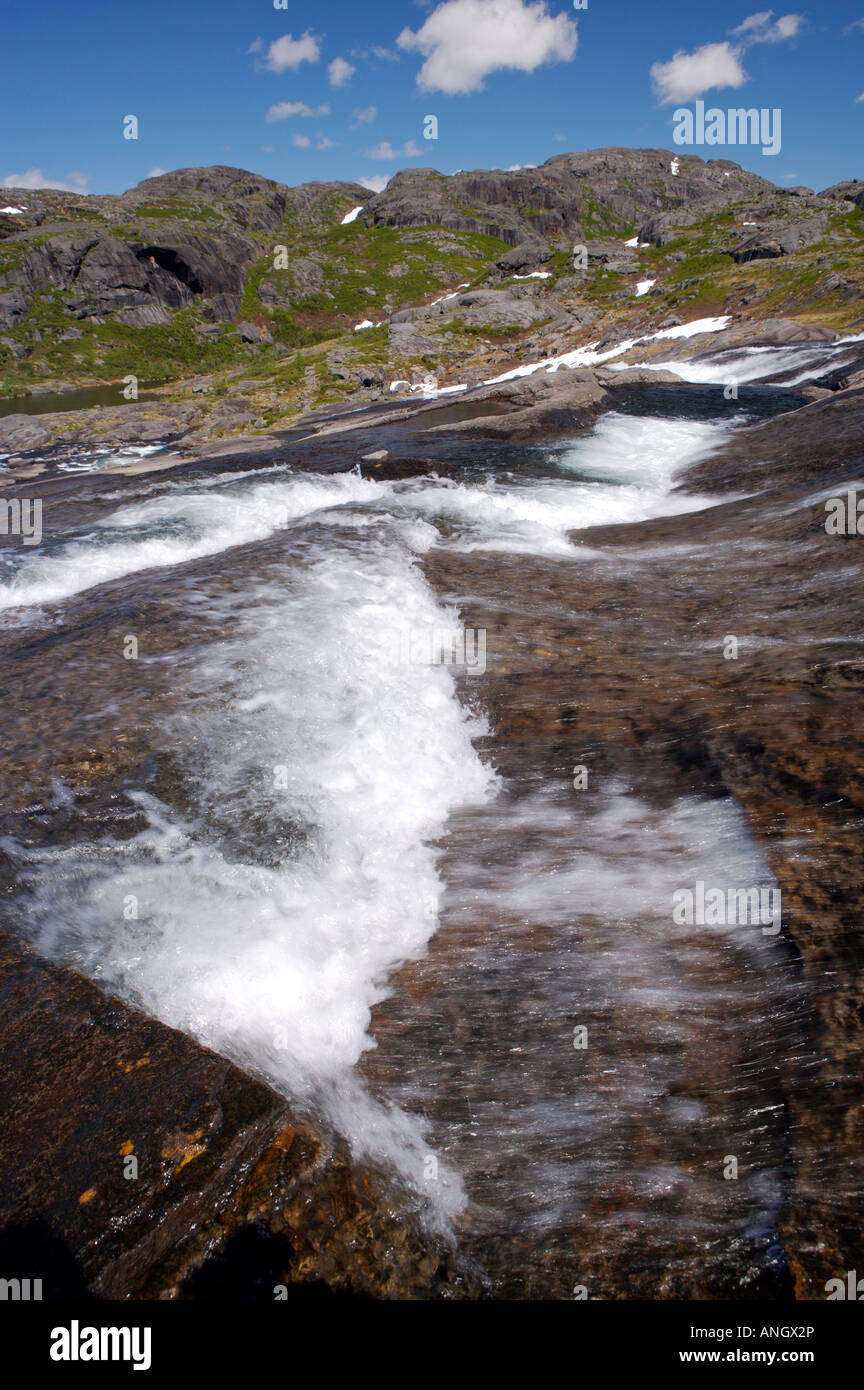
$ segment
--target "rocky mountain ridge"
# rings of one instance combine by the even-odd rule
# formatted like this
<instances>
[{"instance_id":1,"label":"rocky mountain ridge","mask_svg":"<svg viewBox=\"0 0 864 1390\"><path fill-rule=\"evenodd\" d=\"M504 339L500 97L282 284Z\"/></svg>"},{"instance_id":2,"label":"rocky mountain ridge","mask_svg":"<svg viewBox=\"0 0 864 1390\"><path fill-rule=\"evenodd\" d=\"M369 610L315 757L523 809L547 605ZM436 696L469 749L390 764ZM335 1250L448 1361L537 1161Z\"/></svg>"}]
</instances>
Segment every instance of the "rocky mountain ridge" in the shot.
<instances>
[{"instance_id":1,"label":"rocky mountain ridge","mask_svg":"<svg viewBox=\"0 0 864 1390\"><path fill-rule=\"evenodd\" d=\"M610 343L715 313L753 325L790 317L800 325L845 333L864 322L864 183L854 179L817 193L805 188L783 189L729 162L656 150L603 149L555 156L536 169L460 172L447 177L432 169L401 170L378 195L353 183L311 183L294 188L233 168L186 169L149 179L117 197L8 190L9 203L0 216L0 371L5 398L116 382L119 408L123 382L154 383L173 407L192 405L208 437L285 427L311 409L386 399L393 381L481 382L507 368L593 342ZM239 384L246 404L240 412L229 407Z\"/></svg>"}]
</instances>

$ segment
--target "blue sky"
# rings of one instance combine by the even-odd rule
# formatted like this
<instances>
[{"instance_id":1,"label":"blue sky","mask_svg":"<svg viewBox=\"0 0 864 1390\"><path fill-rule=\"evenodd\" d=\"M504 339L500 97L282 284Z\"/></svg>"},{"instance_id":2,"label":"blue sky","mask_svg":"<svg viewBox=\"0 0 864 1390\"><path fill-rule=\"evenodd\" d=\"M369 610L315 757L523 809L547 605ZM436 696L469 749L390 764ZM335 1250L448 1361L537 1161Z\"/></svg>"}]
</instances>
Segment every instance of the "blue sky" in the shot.
<instances>
[{"instance_id":1,"label":"blue sky","mask_svg":"<svg viewBox=\"0 0 864 1390\"><path fill-rule=\"evenodd\" d=\"M758 12L746 2L699 5L690 0L590 0L580 9L567 0L377 0L369 4L260 0L149 0L145 6L108 0L44 1L5 11L0 105L0 186L68 186L92 192L121 192L157 170L228 163L289 183L350 178L378 187L400 167L430 165L442 171L538 164L556 153L613 145L673 148L673 111L701 99L710 107L781 108L782 148L775 157L751 146L688 147L681 152L732 159L776 182L820 187L864 173L864 0L823 0L809 8ZM138 140L123 139L123 117L138 117ZM424 139L424 117L437 116L438 140Z\"/></svg>"}]
</instances>

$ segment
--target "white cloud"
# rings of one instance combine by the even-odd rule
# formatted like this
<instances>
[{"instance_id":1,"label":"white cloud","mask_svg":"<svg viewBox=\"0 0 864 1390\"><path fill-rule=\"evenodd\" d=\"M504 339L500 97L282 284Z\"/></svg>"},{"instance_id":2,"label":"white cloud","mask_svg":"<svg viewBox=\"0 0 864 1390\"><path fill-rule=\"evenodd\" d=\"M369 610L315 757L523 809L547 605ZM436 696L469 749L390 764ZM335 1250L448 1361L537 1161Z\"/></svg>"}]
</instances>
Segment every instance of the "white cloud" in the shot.
<instances>
[{"instance_id":1,"label":"white cloud","mask_svg":"<svg viewBox=\"0 0 864 1390\"><path fill-rule=\"evenodd\" d=\"M249 54L261 52L264 47L264 42L262 38L258 36L250 45L247 51Z\"/></svg>"},{"instance_id":2,"label":"white cloud","mask_svg":"<svg viewBox=\"0 0 864 1390\"><path fill-rule=\"evenodd\" d=\"M387 185L389 181L389 176L381 175L374 176L362 176L356 180L360 185L376 193L381 192Z\"/></svg>"},{"instance_id":3,"label":"white cloud","mask_svg":"<svg viewBox=\"0 0 864 1390\"><path fill-rule=\"evenodd\" d=\"M661 104L693 101L709 89L738 88L750 80L742 61L745 50L754 44L780 42L797 36L804 19L796 14L785 15L772 22L774 11L755 12L730 32L740 40L734 44L727 40L703 45L690 54L680 50L667 63L655 62L650 70L653 85Z\"/></svg>"},{"instance_id":4,"label":"white cloud","mask_svg":"<svg viewBox=\"0 0 864 1390\"><path fill-rule=\"evenodd\" d=\"M290 33L270 43L262 66L272 72L281 73L289 69L295 70L304 62L317 62L320 56L320 45L318 39L307 31L301 38L295 40Z\"/></svg>"},{"instance_id":5,"label":"white cloud","mask_svg":"<svg viewBox=\"0 0 864 1390\"><path fill-rule=\"evenodd\" d=\"M316 137L317 141L317 150L323 150L336 148L339 142L335 142L321 132L318 132Z\"/></svg>"},{"instance_id":6,"label":"white cloud","mask_svg":"<svg viewBox=\"0 0 864 1390\"><path fill-rule=\"evenodd\" d=\"M733 48L727 41L704 45L691 54L680 51L666 63L654 62L650 71L655 90L662 104L693 101L710 88L740 87L749 79L740 62L740 50Z\"/></svg>"},{"instance_id":7,"label":"white cloud","mask_svg":"<svg viewBox=\"0 0 864 1390\"><path fill-rule=\"evenodd\" d=\"M310 137L302 134L294 134L292 137L293 146L300 148L306 148L310 146L311 142Z\"/></svg>"},{"instance_id":8,"label":"white cloud","mask_svg":"<svg viewBox=\"0 0 864 1390\"><path fill-rule=\"evenodd\" d=\"M157 177L163 175L168 172L168 171L158 166L154 166L149 172L146 177L151 178Z\"/></svg>"},{"instance_id":9,"label":"white cloud","mask_svg":"<svg viewBox=\"0 0 864 1390\"><path fill-rule=\"evenodd\" d=\"M529 3L519 0L445 0L431 14L416 33L407 27L398 36L397 45L404 50L418 50L426 59L417 77L417 84L423 91L439 91L452 94L481 90L486 77L497 70L508 69L531 72L545 63L571 60L578 45L578 30L566 14L550 15L545 0Z\"/></svg>"},{"instance_id":10,"label":"white cloud","mask_svg":"<svg viewBox=\"0 0 864 1390\"><path fill-rule=\"evenodd\" d=\"M864 18L851 22L843 31L844 34L859 31L864 32Z\"/></svg>"},{"instance_id":11,"label":"white cloud","mask_svg":"<svg viewBox=\"0 0 864 1390\"><path fill-rule=\"evenodd\" d=\"M504 172L514 172L524 170L536 169L536 164L520 164L516 163L509 166L505 166Z\"/></svg>"},{"instance_id":12,"label":"white cloud","mask_svg":"<svg viewBox=\"0 0 864 1390\"><path fill-rule=\"evenodd\" d=\"M365 108L354 108L353 114L356 124L371 123L377 118L377 109L373 104Z\"/></svg>"},{"instance_id":13,"label":"white cloud","mask_svg":"<svg viewBox=\"0 0 864 1390\"><path fill-rule=\"evenodd\" d=\"M282 120L298 116L307 118L330 114L331 108L326 104L314 109L302 102L282 102L269 107L264 120L271 122Z\"/></svg>"},{"instance_id":14,"label":"white cloud","mask_svg":"<svg viewBox=\"0 0 864 1390\"><path fill-rule=\"evenodd\" d=\"M859 103L864 102L864 91L855 100L856 104Z\"/></svg>"},{"instance_id":15,"label":"white cloud","mask_svg":"<svg viewBox=\"0 0 864 1390\"><path fill-rule=\"evenodd\" d=\"M331 86L338 88L347 84L356 71L354 66L341 57L335 57L328 66L328 77Z\"/></svg>"},{"instance_id":16,"label":"white cloud","mask_svg":"<svg viewBox=\"0 0 864 1390\"><path fill-rule=\"evenodd\" d=\"M730 31L733 35L748 32L754 28L762 27L772 18L773 11L755 13L748 17L738 26Z\"/></svg>"},{"instance_id":17,"label":"white cloud","mask_svg":"<svg viewBox=\"0 0 864 1390\"><path fill-rule=\"evenodd\" d=\"M394 160L401 157L416 158L423 153L414 140L409 140L402 149L394 149L388 141L382 141L372 148L365 151L365 157L380 160Z\"/></svg>"},{"instance_id":18,"label":"white cloud","mask_svg":"<svg viewBox=\"0 0 864 1390\"><path fill-rule=\"evenodd\" d=\"M32 167L22 174L10 174L0 179L0 188L21 188L33 190L43 189L74 192L83 194L87 192L88 177L83 174L75 172L68 173L65 180L52 180L45 177L41 168Z\"/></svg>"},{"instance_id":19,"label":"white cloud","mask_svg":"<svg viewBox=\"0 0 864 1390\"><path fill-rule=\"evenodd\" d=\"M567 137L561 134L554 134L552 137L553 140L557 142L562 142L566 141Z\"/></svg>"},{"instance_id":20,"label":"white cloud","mask_svg":"<svg viewBox=\"0 0 864 1390\"><path fill-rule=\"evenodd\" d=\"M733 36L742 36L747 44L767 42L771 43L784 41L797 35L803 22L803 17L796 14L788 14L780 17L772 25L773 11L754 13L734 29L730 31Z\"/></svg>"}]
</instances>

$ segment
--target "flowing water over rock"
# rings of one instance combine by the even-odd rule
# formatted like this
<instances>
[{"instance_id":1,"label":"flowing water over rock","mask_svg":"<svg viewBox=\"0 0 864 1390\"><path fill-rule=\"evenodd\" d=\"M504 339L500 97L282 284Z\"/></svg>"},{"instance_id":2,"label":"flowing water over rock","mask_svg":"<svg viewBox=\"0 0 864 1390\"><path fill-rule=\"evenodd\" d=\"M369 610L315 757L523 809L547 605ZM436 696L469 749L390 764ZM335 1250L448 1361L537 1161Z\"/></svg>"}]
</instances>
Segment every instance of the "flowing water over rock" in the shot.
<instances>
[{"instance_id":1,"label":"flowing water over rock","mask_svg":"<svg viewBox=\"0 0 864 1390\"><path fill-rule=\"evenodd\" d=\"M66 478L48 506L41 550L5 549L0 587L10 701L7 910L12 929L113 992L229 1057L344 1133L356 1154L397 1174L431 1223L495 1294L544 1297L783 1296L792 1280L777 1226L791 1180L789 1094L814 1067L807 1033L808 989L790 936L766 919L695 924L674 919L674 894L696 887L777 889L772 856L753 838L752 819L694 745L688 688L722 681L724 619L700 633L699 575L712 569L687 526L729 502L710 485L710 458L745 424L789 407L789 393L754 386L733 403L701 388L640 388L582 437L548 444L470 446L440 473L378 481L354 471L321 476L280 467L248 472L197 470L110 486ZM639 557L610 549L604 537L646 524L679 529ZM695 491L676 485L701 464Z\"/></svg>"}]
</instances>

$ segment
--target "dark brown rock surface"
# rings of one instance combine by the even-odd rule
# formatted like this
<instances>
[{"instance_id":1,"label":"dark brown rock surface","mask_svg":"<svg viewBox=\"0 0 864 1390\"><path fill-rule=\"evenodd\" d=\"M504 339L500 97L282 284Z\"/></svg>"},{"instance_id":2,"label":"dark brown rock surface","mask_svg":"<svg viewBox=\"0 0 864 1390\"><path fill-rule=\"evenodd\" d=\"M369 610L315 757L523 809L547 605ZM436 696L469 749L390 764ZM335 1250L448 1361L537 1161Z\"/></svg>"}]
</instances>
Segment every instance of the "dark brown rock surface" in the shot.
<instances>
[{"instance_id":1,"label":"dark brown rock surface","mask_svg":"<svg viewBox=\"0 0 864 1390\"><path fill-rule=\"evenodd\" d=\"M0 1275L43 1279L44 1298L162 1298L206 1294L211 1269L231 1268L231 1251L252 1243L259 1279L242 1287L242 1296L273 1299L275 1283L287 1284L289 1298L305 1291L328 1291L378 1297L436 1297L449 1285L447 1258L422 1231L384 1180L351 1164L344 1148L315 1123L300 1118L271 1090L187 1037L104 995L90 982L0 937Z\"/></svg>"}]
</instances>

